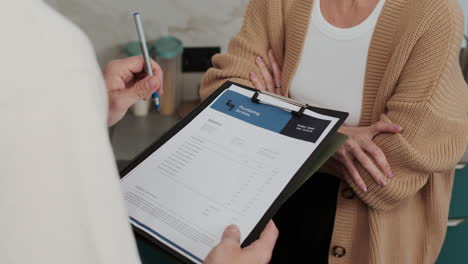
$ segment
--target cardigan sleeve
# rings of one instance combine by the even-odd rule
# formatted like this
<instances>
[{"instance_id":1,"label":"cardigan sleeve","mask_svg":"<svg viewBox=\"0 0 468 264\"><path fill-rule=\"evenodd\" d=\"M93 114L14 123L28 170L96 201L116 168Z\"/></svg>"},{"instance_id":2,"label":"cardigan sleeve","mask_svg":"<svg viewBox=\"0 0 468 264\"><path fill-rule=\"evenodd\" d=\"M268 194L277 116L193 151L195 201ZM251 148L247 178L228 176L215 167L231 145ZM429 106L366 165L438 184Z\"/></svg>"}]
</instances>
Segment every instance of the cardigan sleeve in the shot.
<instances>
[{"instance_id":1,"label":"cardigan sleeve","mask_svg":"<svg viewBox=\"0 0 468 264\"><path fill-rule=\"evenodd\" d=\"M266 0L251 0L248 6L244 19L243 25L239 33L234 36L230 41L227 53L215 55L212 61L214 66L208 70L201 82L200 93L201 100L204 100L225 82L230 81L236 82L248 86L253 87L249 77L250 72L255 72L260 79L261 75L255 62L257 56L261 56L270 68L267 53L270 46L269 40L268 17L269 17L268 10L275 10L281 13L281 8L268 8L273 4ZM281 16L277 16L279 20Z\"/></svg>"},{"instance_id":2,"label":"cardigan sleeve","mask_svg":"<svg viewBox=\"0 0 468 264\"><path fill-rule=\"evenodd\" d=\"M348 173L344 172L344 178L362 200L370 207L377 210L386 210L395 207L402 201L418 192L427 182L429 177L438 172L447 172L452 171L467 147L468 137L468 89L461 74L458 61L462 34L463 17L456 13L451 12L452 16L440 18L423 33L412 51L400 75L399 81L395 91L386 104L386 110L379 120L403 126L403 131L399 134L380 134L373 140L384 152L392 168L394 176L385 187L379 186L363 167L358 164L358 170L368 187L368 191L364 192L356 185Z\"/></svg>"}]
</instances>

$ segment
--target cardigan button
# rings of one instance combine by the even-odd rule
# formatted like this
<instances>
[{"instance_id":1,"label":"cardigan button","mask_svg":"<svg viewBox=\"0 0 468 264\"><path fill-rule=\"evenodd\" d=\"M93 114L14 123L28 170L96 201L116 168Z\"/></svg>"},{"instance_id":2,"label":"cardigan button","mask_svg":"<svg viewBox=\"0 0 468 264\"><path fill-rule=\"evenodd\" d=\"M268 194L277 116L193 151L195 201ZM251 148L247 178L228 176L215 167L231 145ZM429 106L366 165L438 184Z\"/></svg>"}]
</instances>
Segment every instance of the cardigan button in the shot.
<instances>
[{"instance_id":1,"label":"cardigan button","mask_svg":"<svg viewBox=\"0 0 468 264\"><path fill-rule=\"evenodd\" d=\"M338 258L344 257L346 254L346 249L343 247L339 246L335 246L332 251L333 256L337 257Z\"/></svg>"},{"instance_id":2,"label":"cardigan button","mask_svg":"<svg viewBox=\"0 0 468 264\"><path fill-rule=\"evenodd\" d=\"M349 200L354 199L355 195L354 191L350 188L346 188L344 189L343 189L342 193L342 197Z\"/></svg>"}]
</instances>

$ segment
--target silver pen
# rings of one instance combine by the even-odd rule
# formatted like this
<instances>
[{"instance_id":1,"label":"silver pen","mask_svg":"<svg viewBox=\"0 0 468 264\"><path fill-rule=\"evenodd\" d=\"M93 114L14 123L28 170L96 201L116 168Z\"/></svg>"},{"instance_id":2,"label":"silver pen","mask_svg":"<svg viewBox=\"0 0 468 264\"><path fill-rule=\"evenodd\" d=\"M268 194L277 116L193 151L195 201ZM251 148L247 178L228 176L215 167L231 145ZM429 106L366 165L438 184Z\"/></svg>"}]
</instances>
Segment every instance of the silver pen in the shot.
<instances>
[{"instance_id":1,"label":"silver pen","mask_svg":"<svg viewBox=\"0 0 468 264\"><path fill-rule=\"evenodd\" d=\"M140 15L139 13L134 13L134 17L138 35L139 39L140 45L145 63L146 72L148 76L153 76L153 72L151 62L150 56L148 50L145 36L141 20ZM155 107L159 112L160 108L159 96L157 92L156 92L151 96L154 100Z\"/></svg>"}]
</instances>

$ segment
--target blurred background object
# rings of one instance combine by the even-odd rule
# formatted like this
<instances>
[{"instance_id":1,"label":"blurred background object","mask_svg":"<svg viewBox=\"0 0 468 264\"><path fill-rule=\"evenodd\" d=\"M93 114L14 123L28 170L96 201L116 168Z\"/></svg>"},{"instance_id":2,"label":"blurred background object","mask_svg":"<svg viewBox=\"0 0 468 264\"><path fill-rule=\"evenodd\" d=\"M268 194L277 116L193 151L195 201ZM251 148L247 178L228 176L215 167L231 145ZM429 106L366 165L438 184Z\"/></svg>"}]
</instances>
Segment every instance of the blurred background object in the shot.
<instances>
[{"instance_id":1,"label":"blurred background object","mask_svg":"<svg viewBox=\"0 0 468 264\"><path fill-rule=\"evenodd\" d=\"M125 0L44 0L50 5L78 25L90 38L96 50L98 60L102 68L110 60L124 57L123 46L129 42L138 40L133 19L133 12L141 12L143 25L145 30L147 40L150 44L166 34L177 38L184 44L185 48L218 48L221 52L225 52L230 38L239 31L242 23L245 8L249 0L199 0L195 2L191 0L135 0L131 1ZM181 77L184 101L198 100L198 88L203 72L185 72Z\"/></svg>"},{"instance_id":2,"label":"blurred background object","mask_svg":"<svg viewBox=\"0 0 468 264\"><path fill-rule=\"evenodd\" d=\"M468 167L465 166L468 164L468 150L465 154L456 170L453 188L449 217L449 224L444 244L437 262L436 264L455 264L468 263L468 178ZM460 55L460 63L462 72L466 81L468 81L468 50L467 46L468 40L468 20L466 19L468 14L468 0L459 0L465 15L465 34Z\"/></svg>"},{"instance_id":3,"label":"blurred background object","mask_svg":"<svg viewBox=\"0 0 468 264\"><path fill-rule=\"evenodd\" d=\"M461 68L466 82L467 80L468 82L468 48L466 47L462 47L460 55L460 60ZM468 41L468 38L466 34L464 37L465 42Z\"/></svg>"},{"instance_id":4,"label":"blurred background object","mask_svg":"<svg viewBox=\"0 0 468 264\"><path fill-rule=\"evenodd\" d=\"M161 114L166 115L174 115L182 101L182 96L183 89L181 79L181 56L183 52L183 46L180 40L171 36L163 36L154 43L156 60L161 67L164 73L163 88L164 86L164 93L161 97Z\"/></svg>"}]
</instances>

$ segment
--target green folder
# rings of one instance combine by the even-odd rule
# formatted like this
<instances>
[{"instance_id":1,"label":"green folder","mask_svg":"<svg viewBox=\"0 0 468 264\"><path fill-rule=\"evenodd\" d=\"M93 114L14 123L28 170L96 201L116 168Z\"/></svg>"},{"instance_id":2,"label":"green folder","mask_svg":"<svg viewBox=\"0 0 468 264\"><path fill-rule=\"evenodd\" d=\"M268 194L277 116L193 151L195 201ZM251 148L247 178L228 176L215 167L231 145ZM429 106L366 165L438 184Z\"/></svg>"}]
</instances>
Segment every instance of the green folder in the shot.
<instances>
[{"instance_id":1,"label":"green folder","mask_svg":"<svg viewBox=\"0 0 468 264\"><path fill-rule=\"evenodd\" d=\"M313 164L311 164L308 170L308 173L304 175L304 177L297 181L286 189L285 191L288 195L285 195L280 203L283 204L297 191L298 191L301 186L307 182L307 180L315 174L333 155L346 141L348 137L340 133L336 133L326 144L320 152L319 156Z\"/></svg>"}]
</instances>

